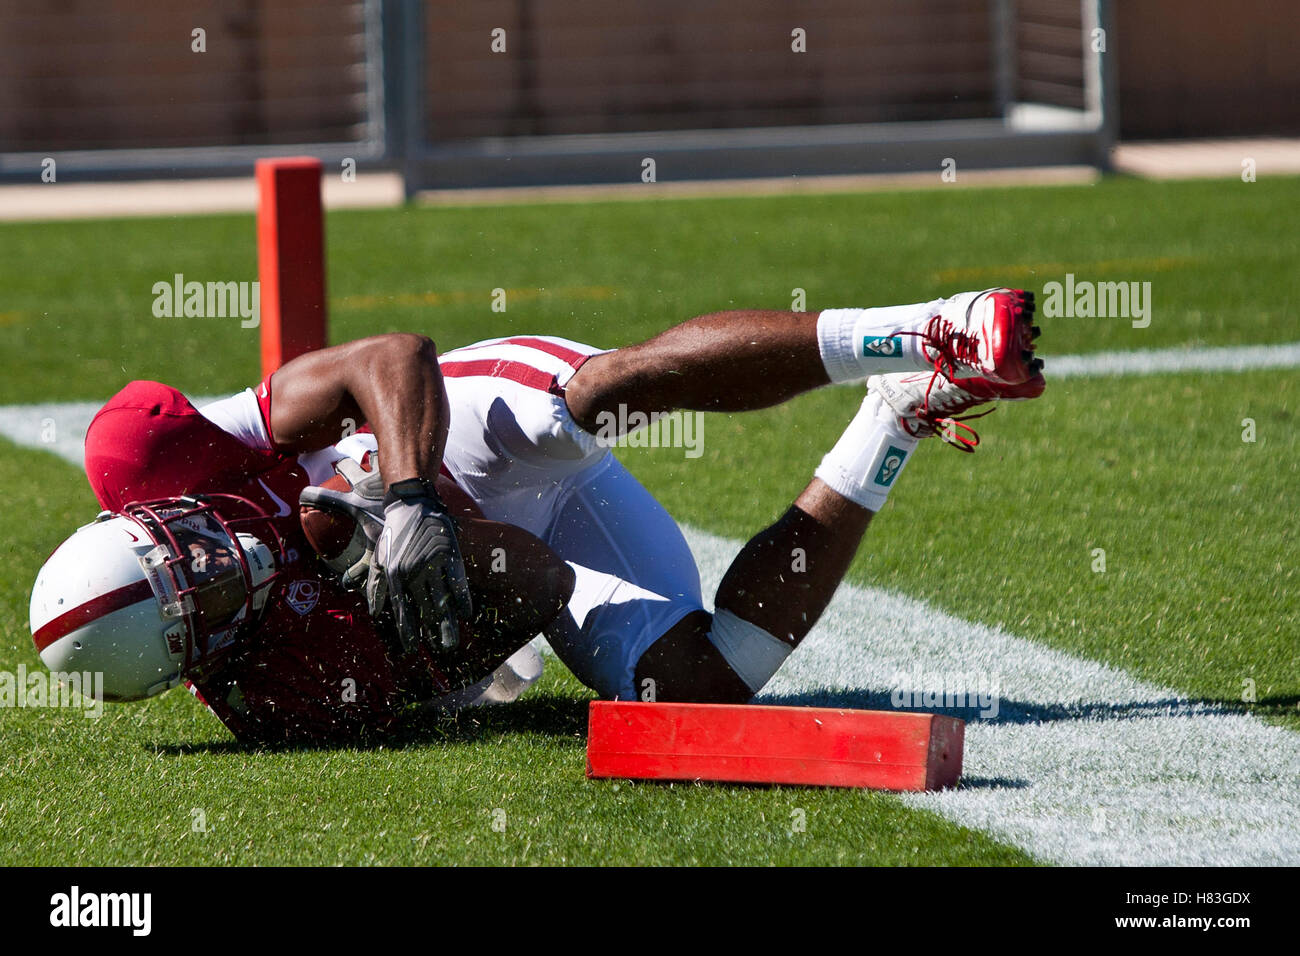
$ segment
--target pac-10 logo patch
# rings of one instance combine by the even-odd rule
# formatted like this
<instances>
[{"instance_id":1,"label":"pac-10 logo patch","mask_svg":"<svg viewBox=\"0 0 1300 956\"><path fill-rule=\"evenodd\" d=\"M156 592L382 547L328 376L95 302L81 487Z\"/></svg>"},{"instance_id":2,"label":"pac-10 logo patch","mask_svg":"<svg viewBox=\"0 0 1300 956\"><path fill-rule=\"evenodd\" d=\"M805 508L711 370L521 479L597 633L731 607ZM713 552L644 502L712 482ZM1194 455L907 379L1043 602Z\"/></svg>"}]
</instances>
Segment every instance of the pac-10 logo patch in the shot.
<instances>
[{"instance_id":1,"label":"pac-10 logo patch","mask_svg":"<svg viewBox=\"0 0 1300 956\"><path fill-rule=\"evenodd\" d=\"M889 447L874 479L875 483L882 486L890 485L898 473L906 457L906 452L894 446Z\"/></svg>"},{"instance_id":2,"label":"pac-10 logo patch","mask_svg":"<svg viewBox=\"0 0 1300 956\"><path fill-rule=\"evenodd\" d=\"M863 356L892 357L901 357L903 353L901 337L863 337Z\"/></svg>"},{"instance_id":3,"label":"pac-10 logo patch","mask_svg":"<svg viewBox=\"0 0 1300 956\"><path fill-rule=\"evenodd\" d=\"M320 595L319 582L304 579L293 582L289 587L286 598L288 604L298 615L304 615L310 612L316 605Z\"/></svg>"}]
</instances>

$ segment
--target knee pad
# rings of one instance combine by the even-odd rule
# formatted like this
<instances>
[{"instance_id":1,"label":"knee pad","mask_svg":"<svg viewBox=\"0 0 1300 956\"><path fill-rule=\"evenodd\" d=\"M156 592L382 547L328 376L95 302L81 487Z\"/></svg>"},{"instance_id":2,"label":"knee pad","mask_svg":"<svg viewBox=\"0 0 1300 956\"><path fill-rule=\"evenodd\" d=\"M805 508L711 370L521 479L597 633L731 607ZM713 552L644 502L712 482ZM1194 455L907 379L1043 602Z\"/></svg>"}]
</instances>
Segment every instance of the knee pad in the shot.
<instances>
[{"instance_id":1,"label":"knee pad","mask_svg":"<svg viewBox=\"0 0 1300 956\"><path fill-rule=\"evenodd\" d=\"M753 693L757 693L770 679L782 665L793 649L790 645L751 623L724 609L718 609L713 616L713 622L708 638L735 672Z\"/></svg>"}]
</instances>

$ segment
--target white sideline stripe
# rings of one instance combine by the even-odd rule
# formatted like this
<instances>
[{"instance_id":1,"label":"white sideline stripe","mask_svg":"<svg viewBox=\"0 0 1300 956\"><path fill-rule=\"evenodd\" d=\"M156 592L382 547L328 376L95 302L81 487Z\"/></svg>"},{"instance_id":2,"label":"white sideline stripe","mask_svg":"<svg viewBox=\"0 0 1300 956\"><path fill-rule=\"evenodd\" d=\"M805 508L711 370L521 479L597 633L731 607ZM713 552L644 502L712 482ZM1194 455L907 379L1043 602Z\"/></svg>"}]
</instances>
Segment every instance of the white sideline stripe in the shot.
<instances>
[{"instance_id":1,"label":"white sideline stripe","mask_svg":"<svg viewBox=\"0 0 1300 956\"><path fill-rule=\"evenodd\" d=\"M1253 345L1199 348L1195 349L1175 348L1094 353L1082 355L1043 356L1045 364L1044 373L1049 382L1061 378L1141 375L1198 371L1213 372L1300 367L1300 342L1272 345Z\"/></svg>"},{"instance_id":2,"label":"white sideline stripe","mask_svg":"<svg viewBox=\"0 0 1300 956\"><path fill-rule=\"evenodd\" d=\"M84 467L84 442L87 429L94 415L105 404L101 402L40 403L34 404L0 406L0 435L19 445L50 451L80 468ZM193 397L190 402L199 407L215 399L210 397ZM47 439L47 434L52 431L52 441Z\"/></svg>"},{"instance_id":3,"label":"white sideline stripe","mask_svg":"<svg viewBox=\"0 0 1300 956\"><path fill-rule=\"evenodd\" d=\"M81 403L48 403L25 405L0 406L0 434L19 445L51 451L79 467L84 466L84 440L89 423L104 402L85 402ZM51 430L53 441L46 439Z\"/></svg>"},{"instance_id":4,"label":"white sideline stripe","mask_svg":"<svg viewBox=\"0 0 1300 956\"><path fill-rule=\"evenodd\" d=\"M817 626L759 697L765 701L889 710L899 674L910 675L917 666L930 675L980 674L1002 687L998 719L979 719L971 709L957 713L967 719L963 786L955 790L902 796L907 805L934 811L963 826L980 829L1039 858L1060 863L1102 865L1300 865L1300 736L1247 715L1221 712L1097 662L1079 658L987 626L957 618L917 600L878 589L844 585ZM686 535L699 562L705 593L711 594L742 543L687 528ZM943 690L942 684L925 682L908 690Z\"/></svg>"},{"instance_id":5,"label":"white sideline stripe","mask_svg":"<svg viewBox=\"0 0 1300 956\"><path fill-rule=\"evenodd\" d=\"M919 665L925 675L978 674L1000 681L1000 715L993 721L967 716L964 787L949 792L902 796L908 805L936 812L961 825L983 830L1042 859L1067 864L1142 865L1300 865L1300 736L1246 715L1223 713L1107 666L1051 649L1000 630L957 618L919 601L876 589L844 585L820 623L765 690L762 699L886 709L897 678ZM98 402L0 407L0 433L21 444L50 450L80 467L84 434ZM698 559L706 594L711 594L742 543L687 528L686 534ZM42 442L42 420L55 422L55 442ZM908 690L940 690L937 685Z\"/></svg>"}]
</instances>

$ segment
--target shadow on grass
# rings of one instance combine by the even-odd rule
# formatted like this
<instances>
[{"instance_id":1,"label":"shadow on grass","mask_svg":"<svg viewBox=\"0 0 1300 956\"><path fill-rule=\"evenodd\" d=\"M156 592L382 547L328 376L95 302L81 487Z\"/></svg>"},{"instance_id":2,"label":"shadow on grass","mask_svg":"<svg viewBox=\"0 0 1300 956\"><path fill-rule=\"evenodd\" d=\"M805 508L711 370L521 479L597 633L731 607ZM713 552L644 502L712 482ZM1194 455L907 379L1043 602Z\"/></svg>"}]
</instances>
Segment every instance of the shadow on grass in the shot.
<instances>
[{"instance_id":1,"label":"shadow on grass","mask_svg":"<svg viewBox=\"0 0 1300 956\"><path fill-rule=\"evenodd\" d=\"M246 743L230 740L155 745L152 750L170 756L205 754L330 750L394 750L441 745L457 746L479 743L496 737L529 734L571 740L576 746L585 743L589 699L543 693L528 695L508 705L473 708L452 713L413 711L396 730L388 734L306 743ZM974 722L1023 725L1070 720L1124 720L1214 714L1249 714L1266 717L1295 715L1300 709L1300 696L1277 696L1246 704L1237 700L1172 698L1126 703L1086 703L1059 705L1000 699L996 716L983 716L979 707L932 708L894 707L889 691L855 689L766 696L760 702L766 705L840 707L903 713L934 713ZM965 778L963 788L1021 787L1023 780Z\"/></svg>"},{"instance_id":2,"label":"shadow on grass","mask_svg":"<svg viewBox=\"0 0 1300 956\"><path fill-rule=\"evenodd\" d=\"M510 704L472 708L450 713L412 710L396 729L389 733L314 742L254 743L230 739L192 743L172 743L155 745L152 749L161 754L178 757L193 754L239 754L259 752L289 752L329 750L397 750L435 745L468 745L503 736L528 734L571 739L576 744L585 743L589 699L547 694L530 694Z\"/></svg>"},{"instance_id":3,"label":"shadow on grass","mask_svg":"<svg viewBox=\"0 0 1300 956\"><path fill-rule=\"evenodd\" d=\"M1300 714L1300 696L1277 696L1250 703L1229 699L1173 697L1124 703L1084 702L1068 704L1049 704L998 698L995 714L992 707L898 707L894 705L892 692L867 689L835 690L764 696L759 703L772 705L838 707L906 713L930 713L959 718L970 723L1013 724L1023 725L1072 720L1128 720L1160 717L1229 714L1280 717ZM919 698L922 694L918 693L904 697Z\"/></svg>"},{"instance_id":4,"label":"shadow on grass","mask_svg":"<svg viewBox=\"0 0 1300 956\"><path fill-rule=\"evenodd\" d=\"M1000 777L974 777L962 775L957 789L963 790L976 789L1027 789L1030 785L1029 781L1021 779Z\"/></svg>"}]
</instances>

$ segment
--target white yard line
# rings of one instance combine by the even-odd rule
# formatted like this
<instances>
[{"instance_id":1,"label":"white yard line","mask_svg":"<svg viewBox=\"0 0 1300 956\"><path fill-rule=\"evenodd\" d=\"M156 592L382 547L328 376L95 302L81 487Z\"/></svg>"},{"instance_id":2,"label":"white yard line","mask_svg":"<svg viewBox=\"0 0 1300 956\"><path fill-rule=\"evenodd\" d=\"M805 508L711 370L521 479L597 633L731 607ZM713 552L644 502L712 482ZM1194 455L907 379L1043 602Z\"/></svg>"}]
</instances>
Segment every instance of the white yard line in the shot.
<instances>
[{"instance_id":1,"label":"white yard line","mask_svg":"<svg viewBox=\"0 0 1300 956\"><path fill-rule=\"evenodd\" d=\"M20 445L49 450L80 468L84 467L84 442L87 429L94 415L105 402L89 402L41 403L21 405L0 406L0 436ZM189 397L196 407L212 401L212 397Z\"/></svg>"},{"instance_id":2,"label":"white yard line","mask_svg":"<svg viewBox=\"0 0 1300 956\"><path fill-rule=\"evenodd\" d=\"M84 465L84 439L90 420L104 402L75 402L71 403L44 403L25 405L0 406L0 435L19 445L48 450L80 467Z\"/></svg>"},{"instance_id":3,"label":"white yard line","mask_svg":"<svg viewBox=\"0 0 1300 956\"><path fill-rule=\"evenodd\" d=\"M1226 713L1102 664L1057 651L1000 630L957 618L917 600L875 589L845 585L817 627L764 692L763 700L890 709L895 687L917 692L945 690L942 682L964 674L971 690L996 688L998 714L986 720L970 707L955 712L967 719L964 786L950 792L904 795L904 801L1023 848L1040 859L1069 864L1140 865L1200 864L1221 865L1300 864L1300 736L1246 715ZM1300 366L1300 343L1281 346L1139 352L1048 358L1052 377ZM0 407L0 434L21 444L47 449L80 466L84 433L96 402ZM687 529L709 594L742 543Z\"/></svg>"},{"instance_id":4,"label":"white yard line","mask_svg":"<svg viewBox=\"0 0 1300 956\"><path fill-rule=\"evenodd\" d=\"M1045 368L1044 373L1049 381L1060 378L1144 375L1163 373L1237 371L1300 367L1300 343L1197 348L1172 348L1055 356L1044 353Z\"/></svg>"},{"instance_id":5,"label":"white yard line","mask_svg":"<svg viewBox=\"0 0 1300 956\"><path fill-rule=\"evenodd\" d=\"M957 618L917 600L871 588L843 586L819 624L760 696L765 701L891 710L893 689L943 692L945 679L966 675L968 688L1000 686L997 717L983 720L975 707L948 711L967 719L964 784L959 790L903 796L909 805L935 811L963 826L983 830L1042 859L1067 864L1132 865L1221 865L1300 864L1300 736L1249 716L1224 713L1110 667L1055 650L990 627ZM742 543L690 529L686 533L700 565L706 594L711 593Z\"/></svg>"}]
</instances>

